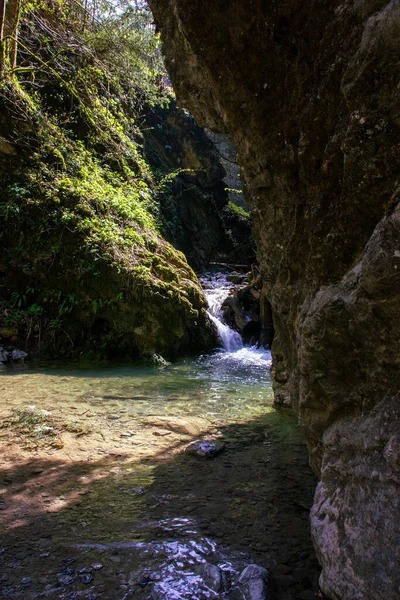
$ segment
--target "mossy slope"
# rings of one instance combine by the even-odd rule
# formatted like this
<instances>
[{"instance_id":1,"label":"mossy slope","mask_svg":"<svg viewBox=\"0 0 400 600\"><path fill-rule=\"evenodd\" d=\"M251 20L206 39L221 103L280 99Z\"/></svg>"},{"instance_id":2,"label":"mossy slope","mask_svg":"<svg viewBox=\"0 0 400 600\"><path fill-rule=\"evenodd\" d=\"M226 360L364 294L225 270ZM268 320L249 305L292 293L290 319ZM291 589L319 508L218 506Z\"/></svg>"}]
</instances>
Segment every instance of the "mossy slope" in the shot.
<instances>
[{"instance_id":1,"label":"mossy slope","mask_svg":"<svg viewBox=\"0 0 400 600\"><path fill-rule=\"evenodd\" d=\"M85 353L97 355L161 353L167 357L211 347L215 338L206 316L205 301L195 275L183 255L163 239L160 232L156 181L142 155L136 100L126 95L120 81L107 79L105 73L98 69L91 53L86 53L80 48L76 56L69 59L68 68L61 78L49 72L41 86L23 85L15 79L2 82L0 92L0 218L1 222L0 295L0 343L17 343L55 356Z\"/></svg>"}]
</instances>

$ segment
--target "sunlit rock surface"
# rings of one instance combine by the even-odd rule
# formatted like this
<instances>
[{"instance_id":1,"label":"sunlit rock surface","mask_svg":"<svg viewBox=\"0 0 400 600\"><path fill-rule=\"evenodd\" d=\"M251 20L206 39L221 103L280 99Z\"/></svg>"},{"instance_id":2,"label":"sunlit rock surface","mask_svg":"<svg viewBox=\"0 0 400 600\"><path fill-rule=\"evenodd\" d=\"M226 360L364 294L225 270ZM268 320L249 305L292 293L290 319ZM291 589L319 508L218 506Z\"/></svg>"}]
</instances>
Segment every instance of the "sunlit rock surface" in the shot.
<instances>
[{"instance_id":1,"label":"sunlit rock surface","mask_svg":"<svg viewBox=\"0 0 400 600\"><path fill-rule=\"evenodd\" d=\"M273 309L276 334L273 350L276 399L291 399L306 429L312 465L321 478L312 515L314 540L324 568L321 583L323 591L332 598L350 600L370 598L395 599L399 595L398 553L398 472L399 400L399 360L400 323L399 296L400 244L399 203L400 3L379 0L319 2L288 0L282 2L202 0L150 0L156 22L161 31L168 68L181 104L191 110L201 124L215 131L228 134L236 146L253 218L264 288Z\"/></svg>"}]
</instances>

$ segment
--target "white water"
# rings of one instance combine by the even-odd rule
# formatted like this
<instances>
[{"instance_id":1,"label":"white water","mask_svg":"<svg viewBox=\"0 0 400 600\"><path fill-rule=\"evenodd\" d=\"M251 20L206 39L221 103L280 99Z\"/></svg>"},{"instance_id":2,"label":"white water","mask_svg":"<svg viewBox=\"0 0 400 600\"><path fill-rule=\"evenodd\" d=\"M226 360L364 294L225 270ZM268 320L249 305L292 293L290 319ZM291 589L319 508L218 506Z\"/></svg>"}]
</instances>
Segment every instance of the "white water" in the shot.
<instances>
[{"instance_id":1,"label":"white water","mask_svg":"<svg viewBox=\"0 0 400 600\"><path fill-rule=\"evenodd\" d=\"M240 334L232 329L224 323L223 318L222 305L224 301L229 295L230 291L234 286L226 280L226 276L222 274L206 275L201 281L209 306L208 311L208 315L216 327L222 346L227 352L234 352L243 348L243 342Z\"/></svg>"},{"instance_id":2,"label":"white water","mask_svg":"<svg viewBox=\"0 0 400 600\"><path fill-rule=\"evenodd\" d=\"M215 325L224 351L219 356L219 361L228 362L232 368L262 367L270 364L270 352L263 348L251 347L245 347L239 333L228 326L224 321L224 317L222 309L222 305L224 301L230 294L231 290L239 287L226 280L226 274L216 273L218 274L206 274L200 280L209 305L208 312L209 317Z\"/></svg>"}]
</instances>

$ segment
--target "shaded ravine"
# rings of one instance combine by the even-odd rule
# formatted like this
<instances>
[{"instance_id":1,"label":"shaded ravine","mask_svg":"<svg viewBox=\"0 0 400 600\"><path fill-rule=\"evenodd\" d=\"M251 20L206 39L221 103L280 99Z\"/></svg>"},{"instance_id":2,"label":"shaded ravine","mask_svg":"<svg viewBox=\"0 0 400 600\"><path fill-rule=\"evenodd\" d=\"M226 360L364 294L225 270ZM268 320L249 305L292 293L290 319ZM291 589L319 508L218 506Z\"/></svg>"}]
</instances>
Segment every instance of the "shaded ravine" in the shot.
<instances>
[{"instance_id":1,"label":"shaded ravine","mask_svg":"<svg viewBox=\"0 0 400 600\"><path fill-rule=\"evenodd\" d=\"M115 599L242 598L235 582L241 569L252 562L269 569L277 588L271 594L283 599L312 599L318 569L310 541L308 519L315 482L307 463L304 439L291 412L274 410L268 374L269 354L261 350L240 348L235 351L222 351L165 368L124 367L104 369L32 368L0 377L1 417L19 404L34 403L40 408L51 409L64 446L58 449L40 446L34 452L20 449L26 437L14 426L1 430L3 443L1 475L2 527L0 563L0 596L12 598L92 598ZM203 460L183 452L189 442L200 437L225 441L224 453L210 460ZM225 575L225 586L217 594L205 577L204 564L218 565ZM75 423L91 427L83 436L61 429L62 422L73 414Z\"/></svg>"}]
</instances>

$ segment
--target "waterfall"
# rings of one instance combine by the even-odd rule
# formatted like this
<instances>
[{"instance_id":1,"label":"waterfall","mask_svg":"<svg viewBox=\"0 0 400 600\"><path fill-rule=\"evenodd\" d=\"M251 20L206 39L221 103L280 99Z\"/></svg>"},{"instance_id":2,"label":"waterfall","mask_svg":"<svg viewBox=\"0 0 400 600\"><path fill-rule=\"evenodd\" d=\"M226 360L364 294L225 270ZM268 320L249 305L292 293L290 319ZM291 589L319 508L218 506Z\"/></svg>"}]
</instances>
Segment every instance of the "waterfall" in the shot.
<instances>
[{"instance_id":1,"label":"waterfall","mask_svg":"<svg viewBox=\"0 0 400 600\"><path fill-rule=\"evenodd\" d=\"M222 346L227 352L235 352L243 348L243 342L240 334L228 326L224 321L223 312L221 308L223 302L229 294L230 289L234 286L226 280L226 276L222 274L214 274L212 275L204 276L201 281L209 306L208 311L208 315L216 327Z\"/></svg>"}]
</instances>

